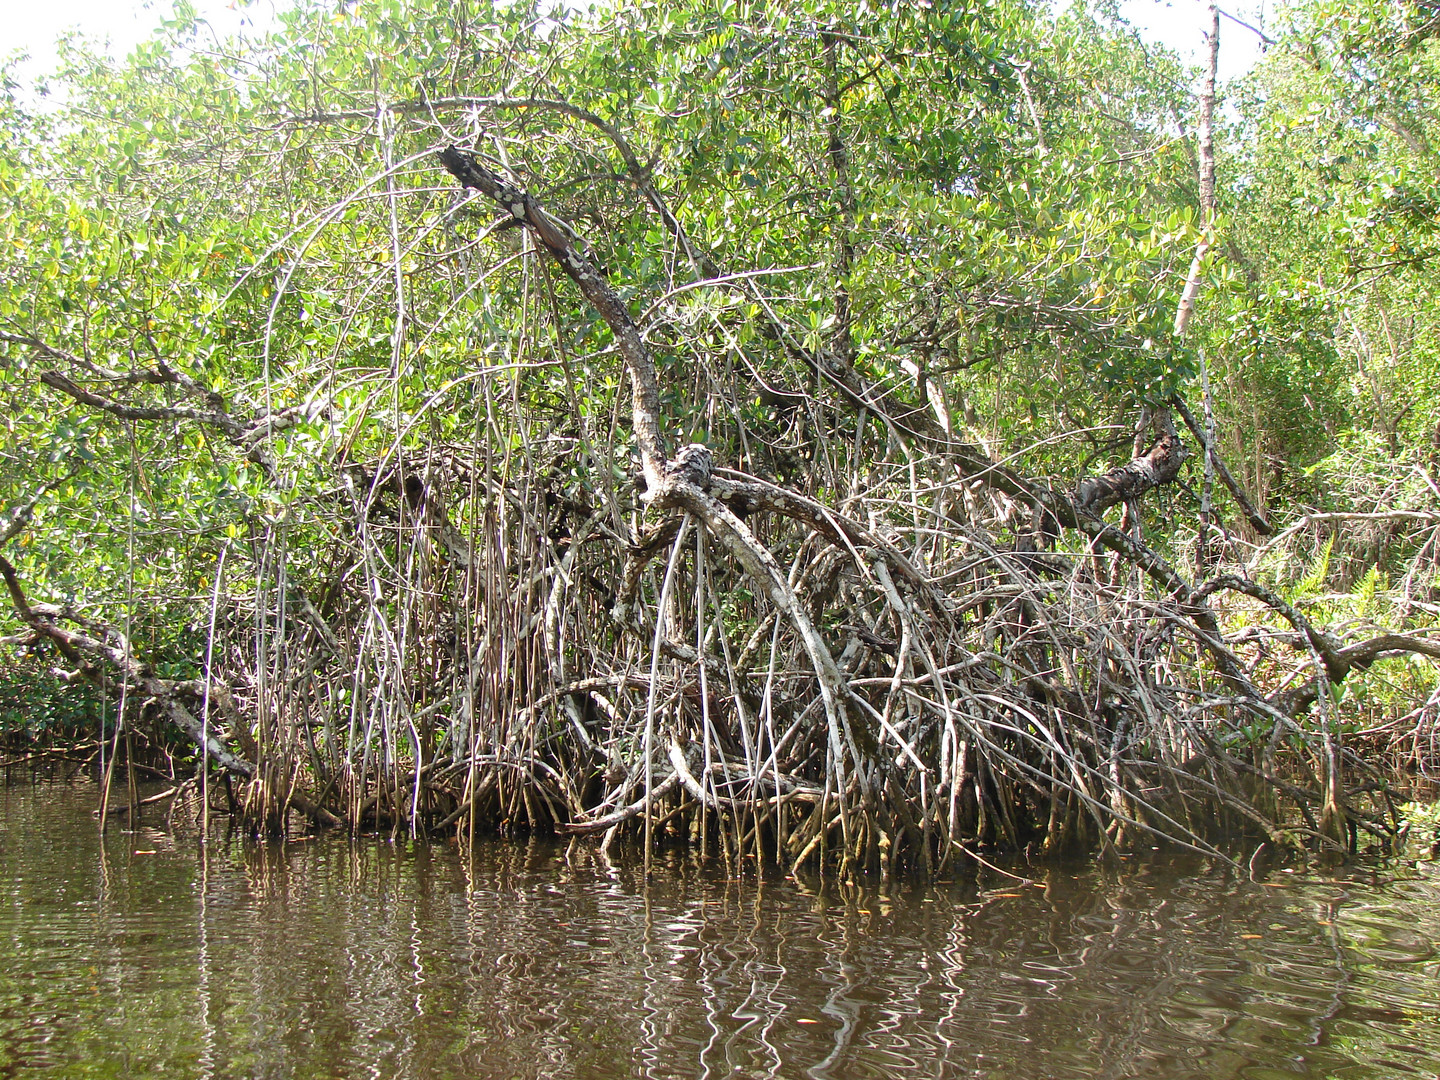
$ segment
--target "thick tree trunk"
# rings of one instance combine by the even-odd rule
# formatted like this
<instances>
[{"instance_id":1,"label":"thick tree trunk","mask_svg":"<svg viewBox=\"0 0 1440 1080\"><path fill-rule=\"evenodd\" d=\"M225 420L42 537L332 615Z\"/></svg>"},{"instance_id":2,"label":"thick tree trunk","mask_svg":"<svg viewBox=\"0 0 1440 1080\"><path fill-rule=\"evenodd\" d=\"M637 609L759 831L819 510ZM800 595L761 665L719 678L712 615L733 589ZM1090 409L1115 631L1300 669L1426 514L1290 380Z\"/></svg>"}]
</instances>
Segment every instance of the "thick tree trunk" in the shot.
<instances>
[{"instance_id":1,"label":"thick tree trunk","mask_svg":"<svg viewBox=\"0 0 1440 1080\"><path fill-rule=\"evenodd\" d=\"M1074 494L1074 503L1078 509L1095 514L1121 502L1136 498L1157 487L1174 480L1188 455L1187 447L1178 436L1172 432L1166 434L1145 454L1101 476L1083 479L1077 484Z\"/></svg>"}]
</instances>

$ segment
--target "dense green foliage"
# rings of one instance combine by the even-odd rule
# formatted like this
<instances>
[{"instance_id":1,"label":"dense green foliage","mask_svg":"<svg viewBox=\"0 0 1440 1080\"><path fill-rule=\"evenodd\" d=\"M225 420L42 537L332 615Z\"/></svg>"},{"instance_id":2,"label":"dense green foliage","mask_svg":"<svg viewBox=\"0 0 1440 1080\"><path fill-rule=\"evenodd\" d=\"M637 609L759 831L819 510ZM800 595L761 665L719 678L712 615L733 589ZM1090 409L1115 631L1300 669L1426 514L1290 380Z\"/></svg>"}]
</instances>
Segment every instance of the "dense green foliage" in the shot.
<instances>
[{"instance_id":1,"label":"dense green foliage","mask_svg":"<svg viewBox=\"0 0 1440 1080\"><path fill-rule=\"evenodd\" d=\"M78 686L64 683L55 675L53 662L41 652L27 652L17 655L12 653L0 673L0 741L12 745L33 741L78 740L93 735L98 730L101 711L98 695L82 683Z\"/></svg>"},{"instance_id":2,"label":"dense green foliage","mask_svg":"<svg viewBox=\"0 0 1440 1080\"><path fill-rule=\"evenodd\" d=\"M1188 160L1171 118L1187 110L1184 73L1089 16L1073 12L1055 23L1017 6L829 7L648 6L622 15L538 19L525 9L366 4L338 17L324 7L289 15L276 35L238 54L202 49L184 19L121 66L72 53L60 109L33 117L12 97L5 125L16 152L5 156L5 329L121 373L158 357L242 409L284 409L327 398L331 413L275 436L277 483L193 424L123 425L34 385L44 360L23 344L8 345L8 505L41 479L83 464L26 551L29 570L56 584L76 578L118 600L137 544L135 593L172 595L181 580L201 595L217 544L266 516L317 525L299 505L334 481L314 459L365 458L398 437L401 445L470 438L479 422L465 381L477 361L505 363L528 333L571 352L580 416L608 416L619 380L600 323L570 302L540 331L519 273L463 284L453 271L454 222L428 150L402 123L421 101L471 96L557 97L614 125L712 264L727 272L766 270L765 294L809 347L834 328L833 285L822 270L847 231L854 363L865 376L904 398L916 364L983 433L1014 451L1064 431L1105 429L1135 400L1165 396L1194 366L1168 344L1168 322L1195 237ZM578 225L615 282L643 310L694 276L674 241L640 202L623 161L598 131L543 109L477 112L453 105L440 114L455 139L498 137L541 197ZM811 376L772 341L757 340L754 301L710 292L668 300L653 332L669 354L764 371L772 388L801 387ZM685 372L668 403L680 431L729 444L743 464L773 470L794 445L765 402L736 394L731 415L689 415ZM542 409L569 393L560 370L517 375L517 398ZM840 205L827 151L832 132L845 143L853 202ZM1034 461L1077 471L1072 448ZM820 25L849 42L828 60ZM739 444L740 428L761 430L761 446ZM88 548L83 569L69 556L82 537Z\"/></svg>"},{"instance_id":3,"label":"dense green foliage","mask_svg":"<svg viewBox=\"0 0 1440 1080\"><path fill-rule=\"evenodd\" d=\"M419 101L469 96L558 97L615 125L708 256L726 271L802 267L763 278L769 299L812 345L833 325L832 286L815 267L832 258L838 224L854 229L851 281L855 365L902 395L907 357L931 365L953 399L1016 448L1061 430L1101 426L1134 396L1165 391L1179 372L1163 340L1176 286L1192 241L1182 148L1153 127L1183 105L1178 68L1146 62L1133 41L1076 13L1053 25L1016 6L877 9L652 5L623 14L540 18L524 8L366 4L337 16L325 5L288 14L274 36L235 51L209 49L182 9L164 33L120 65L73 50L51 88L64 104L36 112L11 90L0 176L5 252L0 327L21 340L5 345L5 506L19 505L41 481L69 475L21 542L24 574L69 598L146 620L158 640L196 616L185 609L206 592L219 546L282 520L320 560L331 543L325 506L335 462L474 436L481 421L469 379L476 363L505 364L532 334L551 357L558 340L575 365L516 374L516 404L544 409L574 392L580 417L607 417L619 379L602 324L570 302L539 330L526 274L500 273L469 283L454 271L456 228L428 150L402 123ZM617 285L646 307L692 276L673 240L642 206L615 150L597 131L539 108L512 116L451 106L441 114L457 141L494 130L545 199L581 226ZM37 386L36 374L53 363L31 340L80 358L69 375L134 372L158 359L228 399L231 411L294 410L299 422L266 441L278 464L274 478L196 424L125 422ZM758 368L780 390L809 379L773 342L756 340L754 303L715 293L676 298L654 329L661 343L721 366ZM761 400L735 397L731 416L689 415L683 374L668 402L680 431L729 442L745 464L780 472L797 445ZM838 206L826 156L832 127L848 148L854 207ZM821 24L850 41L827 69ZM140 388L137 404L175 405L173 392ZM765 428L760 445L738 445L740 427ZM623 472L626 450L601 451ZM326 415L297 416L322 399ZM593 462L575 480L593 486Z\"/></svg>"},{"instance_id":4,"label":"dense green foliage","mask_svg":"<svg viewBox=\"0 0 1440 1080\"><path fill-rule=\"evenodd\" d=\"M215 51L181 9L166 31L119 65L73 49L50 89L64 104L38 111L13 89L3 116L4 328L122 372L157 354L217 392L268 409L329 395L343 416L283 438L302 457L324 445L369 449L472 363L474 344L491 353L514 336L515 286L501 279L461 296L435 262L453 238L432 163L402 123L417 102L502 96L558 98L613 125L714 265L731 272L832 261L840 223L846 225L855 363L904 394L907 361L934 371L957 415L1013 452L1057 434L1124 424L1126 407L1187 385L1197 346L1210 354L1235 464L1259 494L1305 492L1298 472L1346 445L1349 430L1421 447L1434 429L1434 328L1428 324L1436 192L1432 145L1433 27L1399 22L1389 7L1315 6L1233 95L1238 124L1222 165L1222 248L1212 260L1203 332L1181 351L1168 328L1194 239L1193 74L1078 8L1055 18L1011 4L841 7L650 4L617 16L363 3L337 15L324 6L288 14L270 39ZM518 165L583 231L616 282L646 306L691 276L673 239L646 209L616 149L597 130L538 108L514 114L436 107L457 140L504 130ZM304 493L303 467L283 495L240 461L208 459L198 432L174 430L164 451L147 434L129 469L81 469L50 533L110 540L84 578L117 581L115 477L134 473L156 580L196 579L184 541ZM8 502L66 462L125 461L128 437L86 408L36 395L31 352L7 347ZM770 343L753 341L754 314L733 296L679 303L667 344L764 366L777 386L804 381ZM809 269L764 278L786 317L818 342L834 320L826 277ZM601 351L604 330L567 308L564 345L582 357ZM597 398L580 406L604 416L617 378L587 359L574 374ZM832 132L845 144L852 200L841 206L827 155ZM51 582L65 580L63 543L29 553ZM431 408L435 436L468 430L463 411ZM680 427L733 439L726 418L691 416ZM1034 465L1074 472L1072 446ZM736 401L739 423L763 421L752 401ZM532 393L561 392L553 376L527 379ZM821 27L842 43L828 62ZM390 420L364 404L385 394Z\"/></svg>"}]
</instances>

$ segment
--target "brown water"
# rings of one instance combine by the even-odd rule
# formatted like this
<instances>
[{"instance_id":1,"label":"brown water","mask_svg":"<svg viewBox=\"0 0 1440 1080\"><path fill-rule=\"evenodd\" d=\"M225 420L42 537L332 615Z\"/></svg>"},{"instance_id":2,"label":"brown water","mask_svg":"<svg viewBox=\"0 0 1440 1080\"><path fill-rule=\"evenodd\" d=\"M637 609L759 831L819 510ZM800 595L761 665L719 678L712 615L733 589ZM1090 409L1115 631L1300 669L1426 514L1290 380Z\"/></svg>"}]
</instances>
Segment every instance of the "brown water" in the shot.
<instances>
[{"instance_id":1,"label":"brown water","mask_svg":"<svg viewBox=\"0 0 1440 1080\"><path fill-rule=\"evenodd\" d=\"M0 1076L115 1077L910 1077L1391 1077L1440 1075L1440 872L1429 866L1241 880L1170 858L1108 871L1085 865L1031 871L1039 888L993 876L888 891L836 890L779 881L733 880L684 856L660 857L647 884L636 866L610 867L591 850L512 841L487 842L470 859L443 845L323 839L264 846L177 840L154 828L96 837L91 787L0 788L0 1026Z\"/></svg>"}]
</instances>

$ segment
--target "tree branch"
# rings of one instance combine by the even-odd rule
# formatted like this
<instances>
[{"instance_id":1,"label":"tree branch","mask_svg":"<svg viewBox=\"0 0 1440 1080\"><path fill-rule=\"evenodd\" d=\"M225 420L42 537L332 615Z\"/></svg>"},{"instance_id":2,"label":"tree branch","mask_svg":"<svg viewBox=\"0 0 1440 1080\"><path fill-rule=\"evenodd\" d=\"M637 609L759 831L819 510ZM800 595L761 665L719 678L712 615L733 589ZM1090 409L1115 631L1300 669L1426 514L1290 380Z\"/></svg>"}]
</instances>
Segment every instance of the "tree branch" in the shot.
<instances>
[{"instance_id":1,"label":"tree branch","mask_svg":"<svg viewBox=\"0 0 1440 1080\"><path fill-rule=\"evenodd\" d=\"M493 200L525 226L538 243L552 255L610 327L632 380L632 425L640 449L648 498L663 485L665 459L659 429L659 386L653 360L628 309L572 241L568 230L544 211L530 195L480 163L474 155L450 146L439 154L443 166L466 188L474 188Z\"/></svg>"}]
</instances>

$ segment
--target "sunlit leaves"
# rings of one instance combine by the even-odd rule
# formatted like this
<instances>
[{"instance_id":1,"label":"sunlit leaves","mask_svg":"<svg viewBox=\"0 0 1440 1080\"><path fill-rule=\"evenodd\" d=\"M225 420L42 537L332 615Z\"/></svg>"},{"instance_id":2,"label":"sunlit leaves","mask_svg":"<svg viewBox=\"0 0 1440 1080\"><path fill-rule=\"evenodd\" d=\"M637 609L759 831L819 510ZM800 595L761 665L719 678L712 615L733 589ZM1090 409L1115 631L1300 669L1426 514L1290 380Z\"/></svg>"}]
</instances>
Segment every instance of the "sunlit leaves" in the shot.
<instances>
[{"instance_id":1,"label":"sunlit leaves","mask_svg":"<svg viewBox=\"0 0 1440 1080\"><path fill-rule=\"evenodd\" d=\"M88 428L50 426L77 407L36 388L37 372L55 361L19 344L3 348L5 392L42 402L11 445L46 446L49 467L84 460L97 487L54 511L113 568L134 491L146 501L146 542L161 552L143 571L183 582L226 537L250 536L253 523L282 521L303 553L324 551L339 511L337 469L447 443L491 438L502 455L525 448L519 429L495 424L496 409L579 448L581 430L623 414L624 383L608 329L517 229L502 230L478 201L462 203L430 155L451 140L495 157L583 238L648 334L666 379L667 422L682 437L703 437L738 460L758 432L781 452L803 429L765 394L805 385L827 395L813 368L838 334L843 286L857 375L905 408L924 401L913 370L967 404L977 433L1026 442L1164 398L1192 375L1196 353L1170 341L1170 321L1198 235L1184 132L1192 101L1179 65L1144 51L1125 29L1076 10L1055 17L1021 3L846 4L688 0L594 8L380 1L354 5L302 4L282 14L273 37L214 49L184 9L126 62L67 52L67 107L48 120L0 109L0 329L50 343L102 371L114 396L159 407L183 403L177 384L146 380L162 363L218 395L236 417L290 411L258 453L195 421L131 423L92 414ZM1234 319L1216 313L1214 337L1247 363L1275 365L1277 342L1295 356L1312 343L1314 305L1246 290L1222 256L1208 268ZM580 487L627 474L624 426L609 443L578 449L565 463ZM1386 222L1418 221L1434 196L1412 173L1375 192ZM689 293L699 267L755 277ZM626 140L626 152L590 119L546 102L587 110ZM683 242L652 203L658 201L684 228ZM1376 232L1354 204L1356 235ZM24 488L17 466L3 496Z\"/></svg>"}]
</instances>

